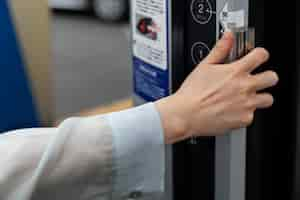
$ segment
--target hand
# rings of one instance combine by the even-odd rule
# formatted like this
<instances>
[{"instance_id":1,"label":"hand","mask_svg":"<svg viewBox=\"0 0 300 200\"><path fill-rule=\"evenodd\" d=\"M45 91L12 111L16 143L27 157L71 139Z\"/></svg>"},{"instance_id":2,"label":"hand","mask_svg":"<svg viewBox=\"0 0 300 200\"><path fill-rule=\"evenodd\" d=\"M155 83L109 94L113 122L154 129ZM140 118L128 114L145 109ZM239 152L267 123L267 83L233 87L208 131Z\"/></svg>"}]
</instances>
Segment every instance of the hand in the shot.
<instances>
[{"instance_id":1,"label":"hand","mask_svg":"<svg viewBox=\"0 0 300 200\"><path fill-rule=\"evenodd\" d=\"M274 100L272 95L267 93L258 93L267 88L275 86L278 83L279 79L276 73L272 71L268 71L254 75L250 73L269 59L269 54L265 49L257 48L241 59L232 63L227 64L223 64L233 47L234 37L232 33L228 32L224 36L217 44L216 46L203 62L201 62L185 81L179 91L173 95L156 102L156 105L161 115L165 136L166 143L172 143L195 136L215 136L224 134L233 129L246 127L252 123L254 118L254 112L258 109L268 108L273 105Z\"/></svg>"}]
</instances>

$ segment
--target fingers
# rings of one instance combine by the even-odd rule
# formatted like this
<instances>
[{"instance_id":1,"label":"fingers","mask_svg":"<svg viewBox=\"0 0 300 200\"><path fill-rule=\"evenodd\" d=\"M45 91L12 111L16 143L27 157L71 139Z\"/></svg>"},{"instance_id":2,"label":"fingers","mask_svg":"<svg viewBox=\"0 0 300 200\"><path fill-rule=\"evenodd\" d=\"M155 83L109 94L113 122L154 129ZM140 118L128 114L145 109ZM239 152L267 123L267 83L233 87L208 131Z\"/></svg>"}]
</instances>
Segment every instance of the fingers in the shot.
<instances>
[{"instance_id":1,"label":"fingers","mask_svg":"<svg viewBox=\"0 0 300 200\"><path fill-rule=\"evenodd\" d=\"M272 95L267 93L263 93L261 94L257 94L255 98L255 107L258 109L263 109L271 107L274 103L274 99Z\"/></svg>"},{"instance_id":2,"label":"fingers","mask_svg":"<svg viewBox=\"0 0 300 200\"><path fill-rule=\"evenodd\" d=\"M253 89L256 91L260 91L274 86L277 85L278 81L279 81L279 77L278 77L277 73L276 73L272 71L268 71L252 76L253 80L252 79L254 87Z\"/></svg>"},{"instance_id":3,"label":"fingers","mask_svg":"<svg viewBox=\"0 0 300 200\"><path fill-rule=\"evenodd\" d=\"M251 77L251 82L249 91L253 94L254 97L251 97L250 103L250 107L252 107L256 109L261 109L268 108L272 106L274 102L274 99L272 95L267 93L256 93L258 92L265 89L275 86L278 83L279 79L277 73L276 73L272 71L268 71L255 75Z\"/></svg>"},{"instance_id":4,"label":"fingers","mask_svg":"<svg viewBox=\"0 0 300 200\"><path fill-rule=\"evenodd\" d=\"M236 63L243 68L241 69L243 70L250 73L263 64L268 61L268 60L270 56L268 51L263 48L256 48L247 55L238 61Z\"/></svg>"},{"instance_id":5,"label":"fingers","mask_svg":"<svg viewBox=\"0 0 300 200\"><path fill-rule=\"evenodd\" d=\"M226 59L229 55L233 46L234 40L234 36L231 32L227 32L223 35L222 39L219 40L216 45L208 56L204 59L202 63L211 64L219 64L224 63Z\"/></svg>"}]
</instances>

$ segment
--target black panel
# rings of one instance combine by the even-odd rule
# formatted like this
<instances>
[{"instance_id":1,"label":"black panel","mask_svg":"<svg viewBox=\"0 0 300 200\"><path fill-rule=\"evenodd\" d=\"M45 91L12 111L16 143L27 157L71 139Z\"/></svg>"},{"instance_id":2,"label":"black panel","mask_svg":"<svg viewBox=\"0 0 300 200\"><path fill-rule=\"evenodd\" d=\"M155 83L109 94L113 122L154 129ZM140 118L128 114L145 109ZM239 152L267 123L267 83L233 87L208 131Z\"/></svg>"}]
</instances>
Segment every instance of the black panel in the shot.
<instances>
[{"instance_id":1,"label":"black panel","mask_svg":"<svg viewBox=\"0 0 300 200\"><path fill-rule=\"evenodd\" d=\"M216 9L216 0L186 0L186 5L185 10L189 11L186 16L186 21L185 28L186 32L185 37L185 61L186 73L189 74L209 53L216 41L216 15L212 14L213 13L208 14L204 11L210 10L215 13ZM190 166L186 172L189 179L187 183L190 190L185 199L196 200L200 198L203 200L209 200L214 199L215 161L215 142L214 138L203 138L195 140L193 145L190 141L185 142L186 157L187 161L186 165ZM198 14L201 9L203 10L202 14Z\"/></svg>"},{"instance_id":2,"label":"black panel","mask_svg":"<svg viewBox=\"0 0 300 200\"><path fill-rule=\"evenodd\" d=\"M254 125L248 130L247 145L247 156L246 183L247 181L246 188L246 194L247 200L261 200L261 198L263 187L263 169L262 171L263 166L262 162L263 158L263 154L262 154L264 146L263 143L263 128L264 122L263 120L265 116L261 113L257 113ZM256 35L256 46L264 46L264 29L265 25L264 23L265 19L264 18L264 0L250 0L250 5L249 12L250 10L249 25L251 27L255 27Z\"/></svg>"},{"instance_id":3,"label":"black panel","mask_svg":"<svg viewBox=\"0 0 300 200\"><path fill-rule=\"evenodd\" d=\"M297 122L300 122L298 108L300 91L299 82L299 62L294 45L299 49L299 41L295 39L293 25L295 17L291 8L293 4L272 2L265 0L250 0L250 26L256 27L256 46L266 47L271 52L271 59L269 63L259 69L256 73L269 69L277 71L280 77L280 83L278 87L268 91L275 95L276 102L272 109L257 111L254 124L248 129L247 158L247 175L246 192L247 200L270 200L274 199L295 200L300 200L300 147L300 138L297 134ZM191 200L214 200L214 138L196 139L196 144L191 144L187 141L174 145L174 200L180 200L186 199ZM173 2L173 24L173 45L172 49L173 61L173 91L177 90L184 79L195 67L194 58L200 55L191 51L196 42L200 44L194 48L198 51L203 50L203 57L207 53L202 43L211 48L215 42L216 28L215 15L208 24L202 24L196 21L192 15L190 6L192 0L178 0ZM213 9L215 10L215 0L210 0ZM296 142L298 138L298 148L296 154ZM205 19L205 15L200 17L200 21Z\"/></svg>"},{"instance_id":4,"label":"black panel","mask_svg":"<svg viewBox=\"0 0 300 200\"><path fill-rule=\"evenodd\" d=\"M298 87L299 71L296 64L296 57L294 44L296 43L294 33L295 35L294 25L288 24L294 24L295 17L291 9L291 3L272 2L265 0L250 0L251 8L251 25L256 27L257 35L257 46L262 46L268 49L271 54L271 58L270 62L258 71L269 69L277 71L280 77L280 82L279 86L269 91L274 94L276 101L274 107L271 109L257 112L256 119L254 125L249 128L248 135L247 160L247 200L285 199L286 200L292 199L292 194L294 177L295 145L297 130L297 111L298 103L297 99L300 87Z\"/></svg>"},{"instance_id":5,"label":"black panel","mask_svg":"<svg viewBox=\"0 0 300 200\"><path fill-rule=\"evenodd\" d=\"M300 198L300 124L300 107L298 104L298 116L297 139L296 154L295 181L294 192L294 196L293 200L299 200ZM297 1L296 6L296 49L296 61L298 72L299 74L300 62L300 58L299 60L300 54L299 49L300 43L299 39L300 29L300 22L299 5L299 1ZM298 94L298 102L300 102L300 94ZM300 81L300 77L298 80L298 85Z\"/></svg>"},{"instance_id":6,"label":"black panel","mask_svg":"<svg viewBox=\"0 0 300 200\"><path fill-rule=\"evenodd\" d=\"M184 52L184 31L185 13L182 8L184 7L185 3L184 1L180 0L172 0L171 15L172 20L171 18L172 35L171 39L172 39L171 43L172 61L172 91L173 93L177 91L183 82L186 77L185 70L184 65L185 67L184 56L183 58Z\"/></svg>"},{"instance_id":7,"label":"black panel","mask_svg":"<svg viewBox=\"0 0 300 200\"><path fill-rule=\"evenodd\" d=\"M183 52L173 49L174 64L173 69L173 76L174 90L178 89L183 80L208 53L215 43L216 41L216 16L214 13L216 9L216 0L178 0L173 2L173 23L174 45L183 50ZM214 165L215 145L214 138L201 138L194 141L198 144L193 144L189 141L185 141L175 145L173 149L174 161L173 165L174 175L174 200L181 200L185 199L194 200L210 200L214 199ZM205 13L210 9L211 13Z\"/></svg>"},{"instance_id":8,"label":"black panel","mask_svg":"<svg viewBox=\"0 0 300 200\"><path fill-rule=\"evenodd\" d=\"M185 78L186 78L184 66L185 66L184 57L184 31L185 13L182 8L184 8L185 2L181 0L173 0L172 3L172 63L172 92L176 92L180 87ZM186 176L184 172L186 171L185 158L185 151L184 146L180 144L175 144L177 145L173 145L173 183L174 193L173 195L175 200L184 199L185 195L188 191L188 188L186 187L187 179L185 179Z\"/></svg>"}]
</instances>

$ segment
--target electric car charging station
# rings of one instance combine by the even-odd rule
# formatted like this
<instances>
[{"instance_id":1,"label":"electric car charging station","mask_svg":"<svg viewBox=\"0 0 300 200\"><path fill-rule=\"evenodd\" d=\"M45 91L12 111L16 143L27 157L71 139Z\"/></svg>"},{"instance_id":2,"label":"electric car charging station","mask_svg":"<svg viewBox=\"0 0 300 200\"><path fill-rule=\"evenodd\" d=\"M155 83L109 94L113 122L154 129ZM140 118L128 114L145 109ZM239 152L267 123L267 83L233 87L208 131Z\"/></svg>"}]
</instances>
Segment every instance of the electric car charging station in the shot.
<instances>
[{"instance_id":1,"label":"electric car charging station","mask_svg":"<svg viewBox=\"0 0 300 200\"><path fill-rule=\"evenodd\" d=\"M296 160L300 157L296 140L299 139L299 83L300 75L295 54L287 53L294 40L287 24L294 21L289 10L291 6L285 3L278 4L262 0L155 0L151 1L141 0L131 0L131 18L135 105L156 100L174 93L188 75L208 54L224 31L229 30L235 34L235 45L228 61L236 60L256 47L265 47L271 52L271 59L263 68L269 68L276 71L279 75L281 80L280 87L271 90L276 100L274 107L265 111L258 111L253 125L247 129L233 130L234 134L213 138L195 138L167 147L166 169L167 175L165 200L199 199L204 200L238 200L295 199L300 199L297 174L299 170L296 166Z\"/></svg>"}]
</instances>

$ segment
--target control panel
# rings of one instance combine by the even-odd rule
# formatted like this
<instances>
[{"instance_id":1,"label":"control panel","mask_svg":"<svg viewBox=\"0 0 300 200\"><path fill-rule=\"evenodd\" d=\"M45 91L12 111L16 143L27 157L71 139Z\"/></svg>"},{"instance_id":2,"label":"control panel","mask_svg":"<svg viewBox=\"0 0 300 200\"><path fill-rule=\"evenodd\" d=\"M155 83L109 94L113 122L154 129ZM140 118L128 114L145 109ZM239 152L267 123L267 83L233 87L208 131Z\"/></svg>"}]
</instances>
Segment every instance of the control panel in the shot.
<instances>
[{"instance_id":1,"label":"control panel","mask_svg":"<svg viewBox=\"0 0 300 200\"><path fill-rule=\"evenodd\" d=\"M174 200L183 200L181 199L198 200L200 196L202 200L207 200L214 199L215 172L214 168L215 162L215 138L210 137L206 138L200 137L202 138L193 138L175 145L174 144L173 151L174 196ZM195 68L210 52L216 42L217 34L217 15L216 13L217 5L217 0L186 0L184 7L185 12L184 21L184 57L184 66L185 74L187 75L192 72ZM186 182L190 186L181 185Z\"/></svg>"},{"instance_id":2,"label":"control panel","mask_svg":"<svg viewBox=\"0 0 300 200\"><path fill-rule=\"evenodd\" d=\"M185 6L188 6L187 11L185 25L186 23L186 29L185 39L186 49L190 49L189 56L186 57L186 62L188 66L188 72L192 71L195 67L198 64L208 55L216 40L214 39L217 37L211 37L216 35L216 0L188 0Z\"/></svg>"},{"instance_id":3,"label":"control panel","mask_svg":"<svg viewBox=\"0 0 300 200\"><path fill-rule=\"evenodd\" d=\"M216 13L216 0L189 0L186 6L189 6L188 13L186 14L186 18L185 25L186 23L185 41L186 49L190 55L186 55L185 59L186 59L185 63L187 64L187 74L191 72L209 53L213 47L216 41L216 22L217 18ZM191 143L196 145L195 139L192 139Z\"/></svg>"}]
</instances>

